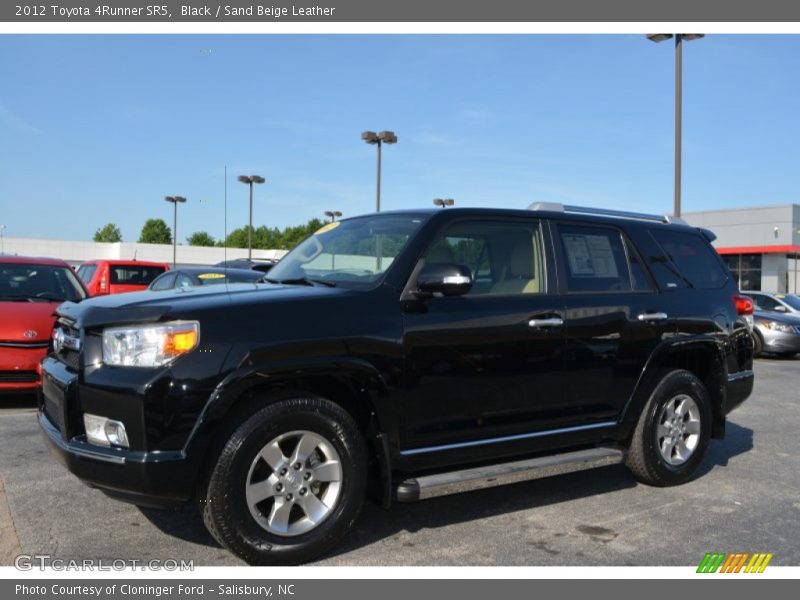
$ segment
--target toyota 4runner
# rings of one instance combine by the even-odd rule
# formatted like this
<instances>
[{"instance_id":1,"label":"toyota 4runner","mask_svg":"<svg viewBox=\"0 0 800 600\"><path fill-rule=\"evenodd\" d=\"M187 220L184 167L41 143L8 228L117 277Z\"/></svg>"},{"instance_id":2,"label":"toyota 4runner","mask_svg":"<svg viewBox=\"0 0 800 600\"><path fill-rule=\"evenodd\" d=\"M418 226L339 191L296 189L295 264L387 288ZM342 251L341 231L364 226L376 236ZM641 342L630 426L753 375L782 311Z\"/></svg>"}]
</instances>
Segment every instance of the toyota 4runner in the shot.
<instances>
[{"instance_id":1,"label":"toyota 4runner","mask_svg":"<svg viewBox=\"0 0 800 600\"><path fill-rule=\"evenodd\" d=\"M751 395L753 339L743 318L753 304L739 295L731 275L710 244L714 235L673 218L540 203L526 210L458 209L381 213L329 223L301 243L270 271L268 283L108 296L60 306L50 354L44 360L39 423L56 456L78 477L109 495L141 505L168 507L197 503L211 534L225 547L251 564L286 564L309 561L333 547L353 525L368 493L385 505L624 462L639 481L660 487L684 483L698 471L711 438L723 438L727 414Z\"/></svg>"}]
</instances>

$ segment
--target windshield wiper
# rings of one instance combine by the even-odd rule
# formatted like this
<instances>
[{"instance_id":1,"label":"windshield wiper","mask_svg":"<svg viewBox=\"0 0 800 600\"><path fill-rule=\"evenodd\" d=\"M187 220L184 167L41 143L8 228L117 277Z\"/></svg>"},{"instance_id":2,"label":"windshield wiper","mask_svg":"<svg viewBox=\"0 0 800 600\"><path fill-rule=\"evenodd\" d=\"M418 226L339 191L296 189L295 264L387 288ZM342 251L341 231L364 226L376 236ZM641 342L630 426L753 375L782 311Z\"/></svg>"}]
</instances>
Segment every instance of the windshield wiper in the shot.
<instances>
[{"instance_id":1,"label":"windshield wiper","mask_svg":"<svg viewBox=\"0 0 800 600\"><path fill-rule=\"evenodd\" d=\"M295 285L303 285L312 286L315 284L319 284L328 287L337 287L334 282L319 279L315 279L304 277L283 279L279 280L266 277L265 281L276 284Z\"/></svg>"}]
</instances>

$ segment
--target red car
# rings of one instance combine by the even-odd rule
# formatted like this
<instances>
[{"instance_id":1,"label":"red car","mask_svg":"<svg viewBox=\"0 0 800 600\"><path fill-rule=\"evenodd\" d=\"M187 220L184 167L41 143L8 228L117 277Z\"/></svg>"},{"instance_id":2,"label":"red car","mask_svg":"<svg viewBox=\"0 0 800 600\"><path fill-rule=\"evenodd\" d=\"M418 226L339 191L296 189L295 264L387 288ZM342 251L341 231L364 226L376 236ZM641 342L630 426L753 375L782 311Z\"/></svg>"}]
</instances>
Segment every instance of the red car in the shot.
<instances>
[{"instance_id":1,"label":"red car","mask_svg":"<svg viewBox=\"0 0 800 600\"><path fill-rule=\"evenodd\" d=\"M58 305L66 300L76 302L88 297L88 292L67 263L61 260L0 255L0 393L8 392L13 393L36 391L41 384L39 364L46 354L55 319L54 312Z\"/></svg>"},{"instance_id":2,"label":"red car","mask_svg":"<svg viewBox=\"0 0 800 600\"><path fill-rule=\"evenodd\" d=\"M145 290L154 279L169 269L165 263L149 262L130 260L94 260L83 263L78 270L78 275L87 288L91 296L140 291Z\"/></svg>"}]
</instances>

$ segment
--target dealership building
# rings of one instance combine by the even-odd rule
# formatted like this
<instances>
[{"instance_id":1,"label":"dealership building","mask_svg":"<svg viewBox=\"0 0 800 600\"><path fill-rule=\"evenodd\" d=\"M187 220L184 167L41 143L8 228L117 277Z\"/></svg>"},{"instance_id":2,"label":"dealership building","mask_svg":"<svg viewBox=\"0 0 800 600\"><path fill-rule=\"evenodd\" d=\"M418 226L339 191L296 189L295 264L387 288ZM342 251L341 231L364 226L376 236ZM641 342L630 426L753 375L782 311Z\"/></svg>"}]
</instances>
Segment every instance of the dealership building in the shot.
<instances>
[{"instance_id":1,"label":"dealership building","mask_svg":"<svg viewBox=\"0 0 800 600\"><path fill-rule=\"evenodd\" d=\"M727 264L739 283L740 289L799 293L800 289L798 278L798 268L800 264L800 203L769 206L684 213L682 217L691 225L711 229L717 236L714 245Z\"/></svg>"}]
</instances>

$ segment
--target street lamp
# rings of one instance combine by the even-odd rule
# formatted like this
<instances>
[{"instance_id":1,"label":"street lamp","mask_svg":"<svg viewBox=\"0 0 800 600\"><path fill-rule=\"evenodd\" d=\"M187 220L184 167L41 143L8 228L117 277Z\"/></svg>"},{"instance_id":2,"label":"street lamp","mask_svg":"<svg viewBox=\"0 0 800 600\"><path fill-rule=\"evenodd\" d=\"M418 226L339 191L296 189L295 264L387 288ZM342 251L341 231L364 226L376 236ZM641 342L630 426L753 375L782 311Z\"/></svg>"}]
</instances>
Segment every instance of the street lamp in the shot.
<instances>
[{"instance_id":1,"label":"street lamp","mask_svg":"<svg viewBox=\"0 0 800 600\"><path fill-rule=\"evenodd\" d=\"M681 214L681 167L682 103L682 42L695 40L705 36L701 34L657 34L650 34L646 36L649 40L657 43L665 41L674 37L675 41L675 152L674 215L679 218Z\"/></svg>"},{"instance_id":2,"label":"street lamp","mask_svg":"<svg viewBox=\"0 0 800 600\"><path fill-rule=\"evenodd\" d=\"M185 197L177 196L166 196L165 201L172 203L174 207L173 232L173 269L176 268L176 257L177 235L177 205L180 203L184 203L187 201Z\"/></svg>"},{"instance_id":3,"label":"street lamp","mask_svg":"<svg viewBox=\"0 0 800 600\"><path fill-rule=\"evenodd\" d=\"M331 219L331 223L335 221L337 217L341 217L342 213L339 211L324 211L325 216L329 217Z\"/></svg>"},{"instance_id":4,"label":"street lamp","mask_svg":"<svg viewBox=\"0 0 800 600\"><path fill-rule=\"evenodd\" d=\"M252 224L253 218L253 184L261 184L265 183L265 177L257 175L246 176L242 175L238 177L238 181L249 185L250 196L249 197L249 217L248 240L248 259L252 260L252 232L253 228Z\"/></svg>"},{"instance_id":5,"label":"street lamp","mask_svg":"<svg viewBox=\"0 0 800 600\"><path fill-rule=\"evenodd\" d=\"M6 225L0 225L0 254L4 254L4 232L7 227Z\"/></svg>"},{"instance_id":6,"label":"street lamp","mask_svg":"<svg viewBox=\"0 0 800 600\"><path fill-rule=\"evenodd\" d=\"M376 197L376 212L380 212L381 186L381 157L382 153L381 149L383 144L396 144L398 139L394 132L388 131L381 131L379 134L372 131L366 131L361 134L361 139L368 144L377 146L377 174Z\"/></svg>"},{"instance_id":7,"label":"street lamp","mask_svg":"<svg viewBox=\"0 0 800 600\"><path fill-rule=\"evenodd\" d=\"M453 206L455 202L454 199L450 198L446 199L437 198L433 200L433 204L442 208L444 208L449 206Z\"/></svg>"}]
</instances>

